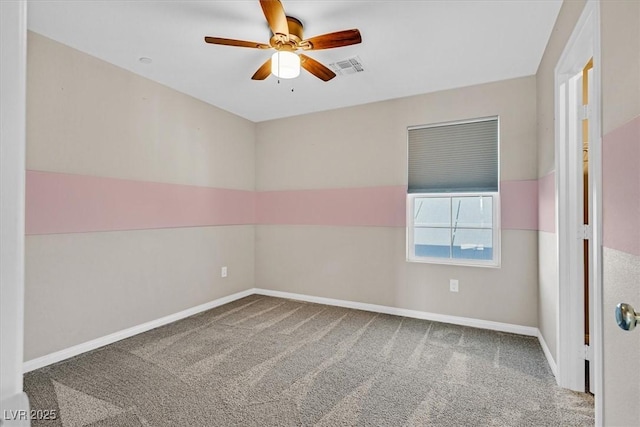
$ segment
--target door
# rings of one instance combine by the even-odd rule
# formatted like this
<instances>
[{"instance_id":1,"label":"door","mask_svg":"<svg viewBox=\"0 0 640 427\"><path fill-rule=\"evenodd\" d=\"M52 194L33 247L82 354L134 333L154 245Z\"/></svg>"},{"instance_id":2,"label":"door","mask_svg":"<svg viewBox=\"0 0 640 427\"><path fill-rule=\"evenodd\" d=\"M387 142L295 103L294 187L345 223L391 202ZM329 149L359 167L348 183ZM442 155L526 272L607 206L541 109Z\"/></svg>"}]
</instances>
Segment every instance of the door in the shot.
<instances>
[{"instance_id":1,"label":"door","mask_svg":"<svg viewBox=\"0 0 640 427\"><path fill-rule=\"evenodd\" d=\"M624 330L617 326L614 313L617 303L629 303L637 312L640 308L640 209L640 117L640 110L636 118L605 134L603 140L603 230L604 234L603 257L604 372L604 390L606 397L604 401L604 425L618 426L640 426L640 342L640 323L633 330Z\"/></svg>"}]
</instances>

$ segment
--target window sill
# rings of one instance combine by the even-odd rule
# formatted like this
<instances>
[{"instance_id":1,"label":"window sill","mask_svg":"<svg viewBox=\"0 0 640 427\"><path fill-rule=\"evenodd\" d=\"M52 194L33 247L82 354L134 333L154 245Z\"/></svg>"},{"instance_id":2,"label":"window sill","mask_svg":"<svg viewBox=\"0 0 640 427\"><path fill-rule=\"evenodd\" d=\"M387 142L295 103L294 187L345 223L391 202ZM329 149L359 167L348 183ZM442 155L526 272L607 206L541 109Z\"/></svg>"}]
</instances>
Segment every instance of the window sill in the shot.
<instances>
[{"instance_id":1,"label":"window sill","mask_svg":"<svg viewBox=\"0 0 640 427\"><path fill-rule=\"evenodd\" d=\"M479 261L481 262L470 260L449 259L435 258L411 257L406 257L406 261L410 263L431 264L448 266L469 267L476 267L487 268L500 269L501 265L500 260L496 261Z\"/></svg>"}]
</instances>

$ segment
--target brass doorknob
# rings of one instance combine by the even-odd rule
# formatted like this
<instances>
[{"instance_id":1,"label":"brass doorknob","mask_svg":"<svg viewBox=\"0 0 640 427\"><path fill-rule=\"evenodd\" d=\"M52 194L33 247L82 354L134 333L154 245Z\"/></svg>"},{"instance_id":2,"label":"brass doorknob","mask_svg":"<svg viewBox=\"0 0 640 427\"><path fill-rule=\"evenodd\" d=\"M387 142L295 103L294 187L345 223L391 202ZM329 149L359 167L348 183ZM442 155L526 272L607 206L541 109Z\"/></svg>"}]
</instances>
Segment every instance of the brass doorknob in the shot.
<instances>
[{"instance_id":1,"label":"brass doorknob","mask_svg":"<svg viewBox=\"0 0 640 427\"><path fill-rule=\"evenodd\" d=\"M640 321L640 314L636 313L634 309L630 304L624 303L619 303L616 307L615 314L617 323L620 328L627 331L630 331L634 329Z\"/></svg>"}]
</instances>

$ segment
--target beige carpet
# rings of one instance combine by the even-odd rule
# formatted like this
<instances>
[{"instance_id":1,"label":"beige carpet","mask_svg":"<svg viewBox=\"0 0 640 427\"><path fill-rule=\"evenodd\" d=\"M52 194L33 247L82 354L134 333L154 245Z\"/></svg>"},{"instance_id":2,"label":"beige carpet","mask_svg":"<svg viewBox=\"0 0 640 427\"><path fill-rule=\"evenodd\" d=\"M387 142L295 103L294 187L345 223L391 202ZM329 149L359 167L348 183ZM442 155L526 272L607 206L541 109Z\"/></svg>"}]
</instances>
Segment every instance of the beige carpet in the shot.
<instances>
[{"instance_id":1,"label":"beige carpet","mask_svg":"<svg viewBox=\"0 0 640 427\"><path fill-rule=\"evenodd\" d=\"M525 426L594 425L592 397L558 388L535 338L328 306L254 295L25 375L25 388L34 409L55 410L60 415L56 421L33 421L34 426L403 426Z\"/></svg>"}]
</instances>

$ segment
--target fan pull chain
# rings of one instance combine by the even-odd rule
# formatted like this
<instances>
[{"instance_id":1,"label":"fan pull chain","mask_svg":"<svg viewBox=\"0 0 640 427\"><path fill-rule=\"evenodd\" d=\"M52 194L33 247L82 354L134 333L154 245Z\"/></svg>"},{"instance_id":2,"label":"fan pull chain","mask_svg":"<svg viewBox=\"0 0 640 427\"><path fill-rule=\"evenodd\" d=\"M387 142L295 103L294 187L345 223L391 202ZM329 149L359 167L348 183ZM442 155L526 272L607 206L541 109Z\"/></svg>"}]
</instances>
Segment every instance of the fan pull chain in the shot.
<instances>
[{"instance_id":1,"label":"fan pull chain","mask_svg":"<svg viewBox=\"0 0 640 427\"><path fill-rule=\"evenodd\" d=\"M280 56L280 51L278 51L278 77L281 75L280 66L281 61L279 60L281 59ZM280 83L280 78L278 78L278 82L279 85Z\"/></svg>"}]
</instances>

